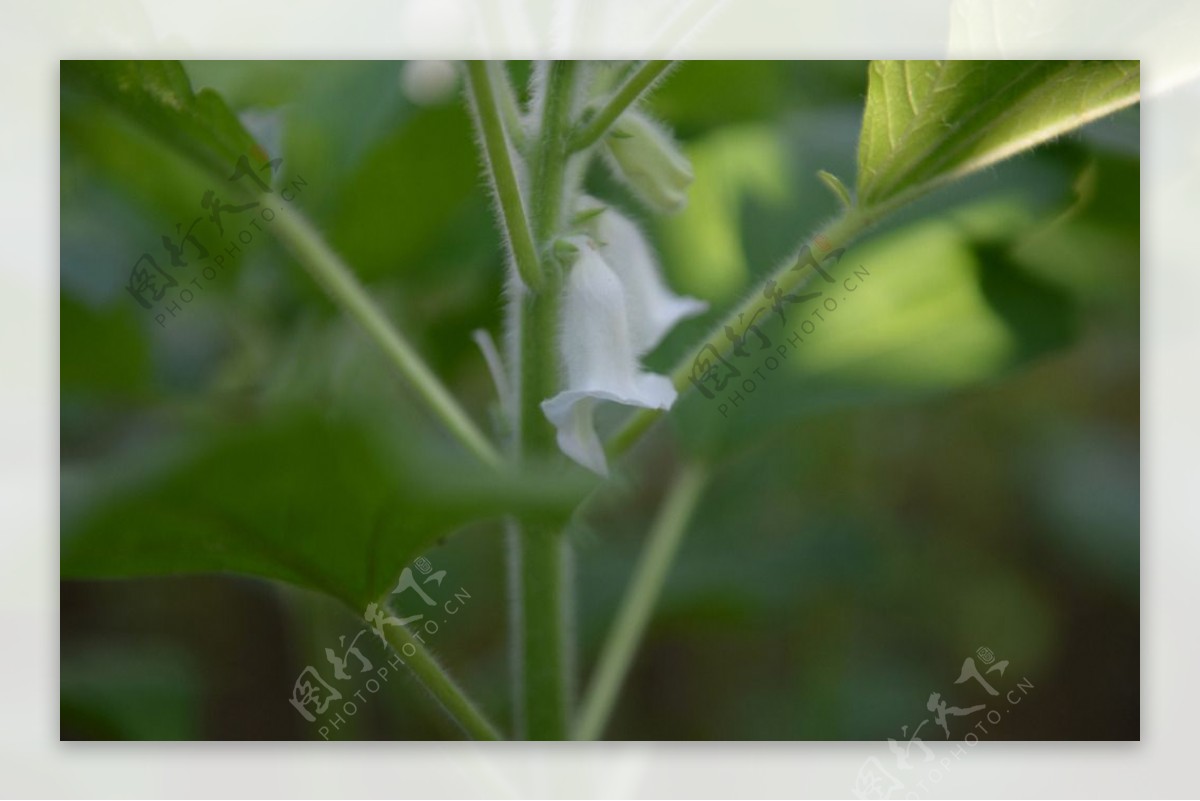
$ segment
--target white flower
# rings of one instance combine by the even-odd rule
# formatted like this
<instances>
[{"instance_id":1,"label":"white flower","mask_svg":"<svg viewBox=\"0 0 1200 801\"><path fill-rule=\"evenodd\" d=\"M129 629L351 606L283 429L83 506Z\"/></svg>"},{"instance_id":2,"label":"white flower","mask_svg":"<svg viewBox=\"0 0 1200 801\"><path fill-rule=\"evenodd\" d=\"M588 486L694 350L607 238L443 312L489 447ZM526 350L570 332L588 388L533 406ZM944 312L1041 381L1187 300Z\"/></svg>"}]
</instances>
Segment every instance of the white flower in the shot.
<instances>
[{"instance_id":1,"label":"white flower","mask_svg":"<svg viewBox=\"0 0 1200 801\"><path fill-rule=\"evenodd\" d=\"M672 328L683 319L701 314L708 308L706 302L673 294L664 282L655 258L647 241L634 223L611 209L607 209L599 215L597 222L597 235L605 253L611 255L608 262L623 284L629 309L631 333L637 355L641 356L653 349Z\"/></svg>"},{"instance_id":2,"label":"white flower","mask_svg":"<svg viewBox=\"0 0 1200 801\"><path fill-rule=\"evenodd\" d=\"M595 430L594 411L602 400L642 408L669 409L678 395L669 378L644 371L638 361L681 319L700 313L707 307L701 301L675 296L664 284L648 246L636 226L610 209L600 213L594 224L599 242L583 235L568 239L579 253L565 281L559 343L566 388L540 405L556 429L558 446L574 461L602 475L608 475L603 446Z\"/></svg>"}]
</instances>

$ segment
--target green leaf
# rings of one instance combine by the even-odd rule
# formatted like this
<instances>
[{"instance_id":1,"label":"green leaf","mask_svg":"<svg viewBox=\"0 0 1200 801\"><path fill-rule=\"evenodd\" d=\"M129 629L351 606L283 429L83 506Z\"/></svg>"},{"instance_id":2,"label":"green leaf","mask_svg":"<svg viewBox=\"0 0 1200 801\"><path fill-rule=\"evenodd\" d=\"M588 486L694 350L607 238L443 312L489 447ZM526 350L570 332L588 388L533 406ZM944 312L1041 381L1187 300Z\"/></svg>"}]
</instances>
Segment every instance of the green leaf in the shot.
<instances>
[{"instance_id":1,"label":"green leaf","mask_svg":"<svg viewBox=\"0 0 1200 801\"><path fill-rule=\"evenodd\" d=\"M769 119L787 105L785 93L788 83L786 71L788 65L781 62L757 61L698 61L685 61L648 98L647 104L657 118L665 120L678 135L686 137L713 130L724 125L759 121Z\"/></svg>"},{"instance_id":2,"label":"green leaf","mask_svg":"<svg viewBox=\"0 0 1200 801\"><path fill-rule=\"evenodd\" d=\"M468 115L462 107L455 105L426 109L387 133L365 154L357 167L338 185L325 190L332 200L327 221L329 241L365 281L402 271L410 275L421 270L435 270L441 265L426 266L430 250L447 237L460 242L470 238L464 230L451 227L473 196L479 196L479 164ZM411 187L414 191L400 191L399 187Z\"/></svg>"},{"instance_id":3,"label":"green leaf","mask_svg":"<svg viewBox=\"0 0 1200 801\"><path fill-rule=\"evenodd\" d=\"M95 395L106 397L134 397L146 390L150 382L151 366L150 347L141 335L130 303L103 309L92 309L63 292L60 298L60 387L64 396Z\"/></svg>"},{"instance_id":4,"label":"green leaf","mask_svg":"<svg viewBox=\"0 0 1200 801\"><path fill-rule=\"evenodd\" d=\"M202 737L205 678L185 651L160 646L125 643L119 650L99 645L63 654L60 669L61 737L65 740L195 740Z\"/></svg>"},{"instance_id":5,"label":"green leaf","mask_svg":"<svg viewBox=\"0 0 1200 801\"><path fill-rule=\"evenodd\" d=\"M1141 73L1138 61L877 61L871 63L867 100L859 146L857 187L859 203L869 208L903 195L911 196L983 168L1138 101Z\"/></svg>"},{"instance_id":6,"label":"green leaf","mask_svg":"<svg viewBox=\"0 0 1200 801\"><path fill-rule=\"evenodd\" d=\"M710 301L730 297L742 291L750 273L743 243L743 203L750 199L767 206L783 204L787 197L787 158L782 141L774 130L761 124L725 128L688 145L685 150L696 178L689 188L687 205L678 213L657 221L668 263L687 266L687 272L678 289Z\"/></svg>"},{"instance_id":7,"label":"green leaf","mask_svg":"<svg viewBox=\"0 0 1200 801\"><path fill-rule=\"evenodd\" d=\"M786 323L765 299L756 322L770 343L766 348L752 332L747 335L744 356L727 359L741 373L711 400L698 392L688 393L671 415L681 439L701 453L726 453L756 444L766 432L804 417L842 407L911 401L989 381L1070 342L1074 334L1074 312L1068 294L1020 269L1009 256L1014 235L1032 224L1031 210L1007 197L964 207L950 216L916 223L847 251L833 273L833 284L816 279L805 291L820 291L822 296L782 307Z\"/></svg>"},{"instance_id":8,"label":"green leaf","mask_svg":"<svg viewBox=\"0 0 1200 801\"><path fill-rule=\"evenodd\" d=\"M64 111L73 103L97 103L123 117L131 124L151 134L215 177L227 180L238 159L253 154L262 163L267 157L220 96L208 88L194 93L183 66L178 61L63 61L61 77Z\"/></svg>"},{"instance_id":9,"label":"green leaf","mask_svg":"<svg viewBox=\"0 0 1200 801\"><path fill-rule=\"evenodd\" d=\"M564 521L588 487L577 473L501 474L442 455L411 440L404 455L388 449L377 432L341 418L294 415L202 431L168 447L155 466L132 469L108 455L90 472L64 472L62 570L64 578L125 577L185 573L231 572L284 581L330 594L360 608L388 591L403 566L445 535L468 522L512 513L540 521ZM106 481L130 486L104 487Z\"/></svg>"}]
</instances>

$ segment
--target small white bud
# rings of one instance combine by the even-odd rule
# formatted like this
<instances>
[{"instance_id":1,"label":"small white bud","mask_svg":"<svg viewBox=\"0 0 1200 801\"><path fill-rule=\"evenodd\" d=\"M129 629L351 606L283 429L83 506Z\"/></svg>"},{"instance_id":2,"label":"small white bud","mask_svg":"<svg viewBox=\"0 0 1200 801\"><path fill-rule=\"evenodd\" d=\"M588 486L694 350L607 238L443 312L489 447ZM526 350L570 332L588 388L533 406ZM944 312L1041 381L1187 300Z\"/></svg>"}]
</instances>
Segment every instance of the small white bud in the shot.
<instances>
[{"instance_id":1,"label":"small white bud","mask_svg":"<svg viewBox=\"0 0 1200 801\"><path fill-rule=\"evenodd\" d=\"M605 151L615 174L625 182L643 202L659 212L675 213L686 205L686 192L694 177L690 163L667 132L639 112L632 110L624 113L605 138Z\"/></svg>"}]
</instances>

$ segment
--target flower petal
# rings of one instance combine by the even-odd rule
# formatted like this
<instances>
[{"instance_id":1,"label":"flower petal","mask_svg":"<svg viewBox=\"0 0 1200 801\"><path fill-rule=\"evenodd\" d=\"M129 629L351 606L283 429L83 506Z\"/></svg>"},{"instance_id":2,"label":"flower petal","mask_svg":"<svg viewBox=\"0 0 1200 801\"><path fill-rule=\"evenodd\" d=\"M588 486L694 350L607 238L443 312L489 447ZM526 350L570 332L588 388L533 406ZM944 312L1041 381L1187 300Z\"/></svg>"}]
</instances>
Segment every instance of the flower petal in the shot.
<instances>
[{"instance_id":1,"label":"flower petal","mask_svg":"<svg viewBox=\"0 0 1200 801\"><path fill-rule=\"evenodd\" d=\"M569 240L579 249L579 257L571 269L564 289L560 346L567 389L541 404L542 409L556 429L559 447L570 457L582 465L602 475L607 475L605 455L594 426L594 408L599 401L608 401L630 406L669 409L678 394L666 377L643 372L631 335L627 293L619 278L601 256L594 243L582 236Z\"/></svg>"},{"instance_id":2,"label":"flower petal","mask_svg":"<svg viewBox=\"0 0 1200 801\"><path fill-rule=\"evenodd\" d=\"M601 391L565 391L540 404L543 411L557 430L556 440L559 447L572 460L602 476L609 476L604 448L595 429L594 414L597 404L602 401L609 401L625 405L668 410L678 394L667 377L651 374L643 374L642 398L631 398ZM646 398L659 398L647 403Z\"/></svg>"},{"instance_id":3,"label":"flower petal","mask_svg":"<svg viewBox=\"0 0 1200 801\"><path fill-rule=\"evenodd\" d=\"M598 215L597 232L605 259L620 280L625 290L629 312L632 339L636 353L640 356L652 350L673 327L684 319L702 314L708 307L707 303L694 298L676 295L667 287L650 246L643 234L633 222L610 208Z\"/></svg>"}]
</instances>

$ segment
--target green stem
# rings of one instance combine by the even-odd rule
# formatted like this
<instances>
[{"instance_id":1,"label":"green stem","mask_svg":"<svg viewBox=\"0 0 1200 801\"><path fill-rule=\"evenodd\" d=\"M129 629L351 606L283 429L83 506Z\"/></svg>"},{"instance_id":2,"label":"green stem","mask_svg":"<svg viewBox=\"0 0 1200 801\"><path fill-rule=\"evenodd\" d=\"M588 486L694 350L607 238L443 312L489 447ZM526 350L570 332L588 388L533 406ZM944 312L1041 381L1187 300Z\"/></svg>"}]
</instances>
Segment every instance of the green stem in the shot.
<instances>
[{"instance_id":1,"label":"green stem","mask_svg":"<svg viewBox=\"0 0 1200 801\"><path fill-rule=\"evenodd\" d=\"M575 731L575 739L592 740L601 736L657 601L688 524L707 482L708 471L705 466L693 463L685 466L675 480L654 522L630 584L604 646L591 683L582 703L582 709Z\"/></svg>"},{"instance_id":2,"label":"green stem","mask_svg":"<svg viewBox=\"0 0 1200 801\"><path fill-rule=\"evenodd\" d=\"M528 524L520 530L519 573L522 616L520 625L521 643L522 684L520 688L525 738L531 740L560 740L566 738L568 722L567 657L567 600L565 543L560 531L550 527Z\"/></svg>"},{"instance_id":3,"label":"green stem","mask_svg":"<svg viewBox=\"0 0 1200 801\"><path fill-rule=\"evenodd\" d=\"M533 455L553 453L555 449L553 429L542 413L540 403L558 391L558 359L556 345L561 284L561 271L548 245L562 220L562 208L566 202L566 139L570 123L570 102L575 66L572 62L551 62L542 105L542 117L539 121L537 150L533 156L532 198L533 208L532 230L538 250L542 257L542 271L546 286L538 295L523 294L517 301L521 303L519 329L518 429L521 454Z\"/></svg>"},{"instance_id":4,"label":"green stem","mask_svg":"<svg viewBox=\"0 0 1200 801\"><path fill-rule=\"evenodd\" d=\"M819 260L836 249L845 247L877 221L899 207L900 203L890 203L865 211L855 208L846 209L809 240L809 247ZM732 346L723 333L726 325L737 326L741 313L751 318L764 301L761 291L755 291L712 330L710 334L688 353L671 372L672 383L681 394L692 388L690 377L696 359L705 345L711 343L722 357L728 357ZM660 410L640 409L628 417L606 444L606 450L612 458L624 454L664 413ZM777 288L786 294L805 286L814 280L815 272L811 270L793 271L794 259L781 266L768 280L776 281Z\"/></svg>"},{"instance_id":5,"label":"green stem","mask_svg":"<svg viewBox=\"0 0 1200 801\"><path fill-rule=\"evenodd\" d=\"M526 145L526 138L517 97L504 64L500 61L488 61L487 70L493 86L495 96L500 108L510 140L518 151L523 151Z\"/></svg>"},{"instance_id":6,"label":"green stem","mask_svg":"<svg viewBox=\"0 0 1200 801\"><path fill-rule=\"evenodd\" d=\"M513 301L520 303L518 333L519 392L517 429L521 459L555 453L555 432L540 409L540 402L558 392L558 357L556 345L562 275L548 245L557 232L567 200L566 169L568 136L575 67L572 62L554 62L549 65L532 173L533 233L543 259L544 287L537 295L524 293ZM565 548L561 532L533 524L516 528L512 558L517 562L514 579L520 617L513 628L519 632L520 680L518 710L527 739L564 739L567 733L568 692Z\"/></svg>"},{"instance_id":7,"label":"green stem","mask_svg":"<svg viewBox=\"0 0 1200 801\"><path fill-rule=\"evenodd\" d=\"M554 61L549 64L539 130L539 140L534 162L532 180L534 198L533 233L542 253L546 253L549 240L556 232L565 202L565 173L571 124L570 115L576 64L571 61Z\"/></svg>"},{"instance_id":8,"label":"green stem","mask_svg":"<svg viewBox=\"0 0 1200 801\"><path fill-rule=\"evenodd\" d=\"M570 61L553 61L549 67L539 129L538 146L533 156L533 235L541 260L541 271L545 286L542 293L521 295L517 343L520 347L517 414L518 453L539 456L554 452L554 429L541 411L541 402L558 392L558 353L557 349L559 292L562 287L562 273L549 245L562 221L566 178L566 137L570 128L571 95L576 65Z\"/></svg>"},{"instance_id":9,"label":"green stem","mask_svg":"<svg viewBox=\"0 0 1200 801\"><path fill-rule=\"evenodd\" d=\"M484 715L440 665L424 645L405 626L387 625L383 629L388 642L402 661L443 708L448 715L470 738L478 740L498 740L503 739L498 730Z\"/></svg>"},{"instance_id":10,"label":"green stem","mask_svg":"<svg viewBox=\"0 0 1200 801\"><path fill-rule=\"evenodd\" d=\"M599 140L623 112L632 105L671 67L674 61L645 61L610 97L601 108L580 127L571 138L570 147L573 151L584 149Z\"/></svg>"},{"instance_id":11,"label":"green stem","mask_svg":"<svg viewBox=\"0 0 1200 801\"><path fill-rule=\"evenodd\" d=\"M518 416L516 427L519 443L518 451L521 459L555 453L555 431L541 410L540 403L558 393L558 355L556 342L560 303L561 275L556 265L548 274L544 292L537 295L525 294L515 300L521 304L519 316L519 338L520 342Z\"/></svg>"},{"instance_id":12,"label":"green stem","mask_svg":"<svg viewBox=\"0 0 1200 801\"><path fill-rule=\"evenodd\" d=\"M497 92L486 62L472 61L467 64L469 88L489 172L500 210L500 214L517 270L527 287L536 292L542 288L544 280L541 264L527 217L509 146L509 139L497 100Z\"/></svg>"},{"instance_id":13,"label":"green stem","mask_svg":"<svg viewBox=\"0 0 1200 801\"><path fill-rule=\"evenodd\" d=\"M527 739L550 740L565 738L568 717L564 543L559 532L537 524L514 522L510 542L510 557L516 562L511 577L515 598L513 628L520 680L517 689L518 720ZM519 313L520 375L518 434L521 459L554 453L554 431L540 409L540 402L557 392L555 335L558 310L558 271L554 271L545 292L516 299L522 306Z\"/></svg>"},{"instance_id":14,"label":"green stem","mask_svg":"<svg viewBox=\"0 0 1200 801\"><path fill-rule=\"evenodd\" d=\"M350 270L332 250L304 217L284 203L277 208L272 230L327 293L336 304L357 321L366 333L377 343L432 411L461 443L487 465L497 468L501 463L501 457L413 348L390 323ZM275 200L274 196L266 195L261 198L264 206Z\"/></svg>"}]
</instances>

